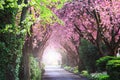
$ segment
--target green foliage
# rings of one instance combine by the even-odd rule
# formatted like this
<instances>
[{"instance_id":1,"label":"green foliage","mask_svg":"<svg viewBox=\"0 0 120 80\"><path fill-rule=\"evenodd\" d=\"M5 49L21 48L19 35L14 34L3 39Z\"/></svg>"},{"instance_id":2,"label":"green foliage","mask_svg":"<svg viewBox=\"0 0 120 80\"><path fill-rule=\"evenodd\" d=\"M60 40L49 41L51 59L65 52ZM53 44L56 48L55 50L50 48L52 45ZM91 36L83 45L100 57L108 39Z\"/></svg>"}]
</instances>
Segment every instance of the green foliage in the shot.
<instances>
[{"instance_id":1,"label":"green foliage","mask_svg":"<svg viewBox=\"0 0 120 80\"><path fill-rule=\"evenodd\" d=\"M50 25L56 22L61 23L63 23L53 12L51 9L52 7L57 8L59 8L63 6L65 2L69 1L67 0L48 0L50 1L46 0L31 0L29 3L30 6L34 6L35 12L36 10L38 15L39 13L39 17L35 20L40 20L41 24L45 27L46 24L50 24Z\"/></svg>"},{"instance_id":2,"label":"green foliage","mask_svg":"<svg viewBox=\"0 0 120 80\"><path fill-rule=\"evenodd\" d=\"M3 25L7 24L11 24L14 23L16 12L18 7L17 2L17 0L7 0L3 1L5 0L0 0L0 16L1 20L0 18L0 24L5 24ZM0 27L1 29L1 25Z\"/></svg>"},{"instance_id":3,"label":"green foliage","mask_svg":"<svg viewBox=\"0 0 120 80\"><path fill-rule=\"evenodd\" d=\"M19 36L15 34L17 32L12 32L12 29L11 31L7 30L9 31L5 31L3 34L1 31L0 35L1 39L0 37L0 53L1 51L0 57L1 55L0 62L1 63L0 66L1 66L0 69L1 70L0 73L0 78L1 80L5 80L5 79L4 75L5 77L5 72L8 71L12 76L9 75L8 77L15 77L13 78L17 80L18 76L19 68L20 59L22 52L22 46L24 42L23 40L24 38L23 39L21 34L21 38L17 37Z\"/></svg>"},{"instance_id":4,"label":"green foliage","mask_svg":"<svg viewBox=\"0 0 120 80\"><path fill-rule=\"evenodd\" d=\"M31 80L41 80L41 70L39 66L39 62L37 62L35 58L32 56L30 58L30 66L31 76Z\"/></svg>"},{"instance_id":5,"label":"green foliage","mask_svg":"<svg viewBox=\"0 0 120 80\"><path fill-rule=\"evenodd\" d=\"M69 70L72 68L69 66L65 66L64 69Z\"/></svg>"},{"instance_id":6,"label":"green foliage","mask_svg":"<svg viewBox=\"0 0 120 80\"><path fill-rule=\"evenodd\" d=\"M3 5L5 4L4 0L0 0L0 9L4 9Z\"/></svg>"},{"instance_id":7,"label":"green foliage","mask_svg":"<svg viewBox=\"0 0 120 80\"><path fill-rule=\"evenodd\" d=\"M98 71L105 71L106 69L106 65L108 61L113 59L115 57L110 56L106 56L104 57L103 57L96 61L96 64L98 68Z\"/></svg>"},{"instance_id":8,"label":"green foliage","mask_svg":"<svg viewBox=\"0 0 120 80\"><path fill-rule=\"evenodd\" d=\"M107 70L107 72L110 77L109 77L109 79L107 79L107 80L119 80L120 78L119 76L120 76L120 73L119 73L120 72L120 58L119 57L105 56L105 57L103 57L98 60L97 60L97 66L98 66L99 71L104 71ZM102 78L104 78L104 76ZM101 77L100 78L101 78ZM105 80L106 80L106 79Z\"/></svg>"},{"instance_id":9,"label":"green foliage","mask_svg":"<svg viewBox=\"0 0 120 80\"><path fill-rule=\"evenodd\" d=\"M108 61L106 69L107 69L107 72L110 77L111 80L120 80L120 60L111 60L109 61Z\"/></svg>"},{"instance_id":10,"label":"green foliage","mask_svg":"<svg viewBox=\"0 0 120 80\"><path fill-rule=\"evenodd\" d=\"M18 7L17 2L17 0L0 0L0 9L11 8L17 8Z\"/></svg>"},{"instance_id":11,"label":"green foliage","mask_svg":"<svg viewBox=\"0 0 120 80\"><path fill-rule=\"evenodd\" d=\"M42 73L40 74L44 74L45 70L45 64L43 63L41 63L41 67L40 65L41 71Z\"/></svg>"},{"instance_id":12,"label":"green foliage","mask_svg":"<svg viewBox=\"0 0 120 80\"><path fill-rule=\"evenodd\" d=\"M94 72L96 69L96 64L95 66L96 62L96 61L99 57L97 48L91 43L86 40L82 39L81 38L81 43L79 49L79 53L80 57L83 61L83 63L87 71L88 70L90 72ZM81 64L80 63L80 65L81 65Z\"/></svg>"},{"instance_id":13,"label":"green foliage","mask_svg":"<svg viewBox=\"0 0 120 80\"><path fill-rule=\"evenodd\" d=\"M37 0L41 3L43 4L41 5L45 5L50 7L54 7L58 9L62 8L62 6L63 6L65 2L70 1L72 0L49 0L51 1L43 0Z\"/></svg>"},{"instance_id":14,"label":"green foliage","mask_svg":"<svg viewBox=\"0 0 120 80\"><path fill-rule=\"evenodd\" d=\"M81 70L81 75L87 77L89 77L90 76L87 70L83 70L82 72Z\"/></svg>"},{"instance_id":15,"label":"green foliage","mask_svg":"<svg viewBox=\"0 0 120 80\"><path fill-rule=\"evenodd\" d=\"M120 60L120 57L113 57L113 60Z\"/></svg>"},{"instance_id":16,"label":"green foliage","mask_svg":"<svg viewBox=\"0 0 120 80\"><path fill-rule=\"evenodd\" d=\"M97 80L109 80L109 76L107 75L100 75Z\"/></svg>"},{"instance_id":17,"label":"green foliage","mask_svg":"<svg viewBox=\"0 0 120 80\"><path fill-rule=\"evenodd\" d=\"M30 33L28 34L31 35L30 30L31 29L31 25L34 23L35 19L33 16L34 15L28 14L27 13L27 18L26 16L25 20L22 21L22 26L23 24L24 29L21 30L22 33L26 35L26 33Z\"/></svg>"},{"instance_id":18,"label":"green foliage","mask_svg":"<svg viewBox=\"0 0 120 80\"><path fill-rule=\"evenodd\" d=\"M110 80L109 75L102 73L94 73L96 74L92 75L92 79L95 80L109 80L109 78Z\"/></svg>"},{"instance_id":19,"label":"green foliage","mask_svg":"<svg viewBox=\"0 0 120 80\"><path fill-rule=\"evenodd\" d=\"M78 66L77 66L73 68L73 73L76 73L74 74L79 73Z\"/></svg>"},{"instance_id":20,"label":"green foliage","mask_svg":"<svg viewBox=\"0 0 120 80\"><path fill-rule=\"evenodd\" d=\"M76 74L79 73L78 66L74 67L66 66L64 66L64 69L71 72Z\"/></svg>"}]
</instances>

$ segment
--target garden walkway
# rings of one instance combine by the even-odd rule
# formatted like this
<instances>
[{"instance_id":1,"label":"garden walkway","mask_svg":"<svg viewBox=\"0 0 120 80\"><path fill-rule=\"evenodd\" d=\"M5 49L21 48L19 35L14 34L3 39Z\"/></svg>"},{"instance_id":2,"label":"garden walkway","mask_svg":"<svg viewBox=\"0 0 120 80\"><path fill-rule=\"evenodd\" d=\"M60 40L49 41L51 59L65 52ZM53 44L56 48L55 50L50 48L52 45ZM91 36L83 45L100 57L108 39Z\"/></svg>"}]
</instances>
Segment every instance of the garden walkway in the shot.
<instances>
[{"instance_id":1,"label":"garden walkway","mask_svg":"<svg viewBox=\"0 0 120 80\"><path fill-rule=\"evenodd\" d=\"M45 72L43 76L42 80L89 80L87 79L82 77L71 73L66 71L63 69L59 67L51 66L45 68Z\"/></svg>"}]
</instances>

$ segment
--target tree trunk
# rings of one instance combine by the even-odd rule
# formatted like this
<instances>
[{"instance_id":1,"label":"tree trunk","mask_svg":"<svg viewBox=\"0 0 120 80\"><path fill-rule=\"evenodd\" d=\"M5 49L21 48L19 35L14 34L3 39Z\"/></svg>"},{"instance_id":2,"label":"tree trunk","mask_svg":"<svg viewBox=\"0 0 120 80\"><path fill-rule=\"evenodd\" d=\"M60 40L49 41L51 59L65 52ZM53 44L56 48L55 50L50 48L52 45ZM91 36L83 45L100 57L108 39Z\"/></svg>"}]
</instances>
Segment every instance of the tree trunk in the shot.
<instances>
[{"instance_id":1,"label":"tree trunk","mask_svg":"<svg viewBox=\"0 0 120 80\"><path fill-rule=\"evenodd\" d=\"M116 48L109 48L108 51L108 56L116 56Z\"/></svg>"},{"instance_id":2,"label":"tree trunk","mask_svg":"<svg viewBox=\"0 0 120 80\"><path fill-rule=\"evenodd\" d=\"M105 56L104 55L104 53L101 46L102 42L101 44L99 41L95 43L98 45L96 46L98 50L100 58L101 57Z\"/></svg>"},{"instance_id":3,"label":"tree trunk","mask_svg":"<svg viewBox=\"0 0 120 80\"><path fill-rule=\"evenodd\" d=\"M29 47L25 45L23 51L23 60L24 72L24 76L23 80L30 80L30 67L29 64L30 66L29 61L29 54L30 54L27 48L27 51L26 48Z\"/></svg>"},{"instance_id":4,"label":"tree trunk","mask_svg":"<svg viewBox=\"0 0 120 80\"><path fill-rule=\"evenodd\" d=\"M29 47L28 44L29 46L29 41L27 39L27 42L26 40L23 48L23 52L22 55L23 53L22 57L21 61L22 59L21 63L20 76L19 74L20 80L30 80L30 68L29 64L30 66L29 59L29 53L30 55L29 51Z\"/></svg>"}]
</instances>

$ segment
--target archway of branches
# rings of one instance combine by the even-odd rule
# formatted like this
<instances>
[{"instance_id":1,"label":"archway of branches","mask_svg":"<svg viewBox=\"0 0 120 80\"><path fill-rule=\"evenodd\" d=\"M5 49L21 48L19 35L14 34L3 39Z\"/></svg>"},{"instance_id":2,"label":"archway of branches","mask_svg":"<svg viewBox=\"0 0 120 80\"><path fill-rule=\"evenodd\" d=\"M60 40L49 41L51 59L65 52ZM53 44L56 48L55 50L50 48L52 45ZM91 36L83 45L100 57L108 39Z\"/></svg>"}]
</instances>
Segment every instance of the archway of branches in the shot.
<instances>
[{"instance_id":1,"label":"archway of branches","mask_svg":"<svg viewBox=\"0 0 120 80\"><path fill-rule=\"evenodd\" d=\"M31 38L32 38L33 42L32 43L32 52L34 56L34 57L39 59L40 63L44 63L46 65L66 65L73 66L73 67L78 65L79 60L79 56L75 45L70 41L64 41L64 39L63 38L67 35L63 35L58 31L60 31L59 28L61 28L62 29L60 25L60 27L58 26L55 27L59 27L57 31L57 28L56 30L52 30L51 33L48 33L47 30L48 30L49 32L49 29L48 27L46 31L41 34L42 35L43 35L42 39L40 41L40 38L38 34L40 30L39 31L40 27L33 26L33 33L36 33L34 34L33 34ZM38 32L36 35L37 30ZM58 34L55 33L57 32ZM40 44L42 45L37 45ZM41 28L42 30L42 27Z\"/></svg>"},{"instance_id":2,"label":"archway of branches","mask_svg":"<svg viewBox=\"0 0 120 80\"><path fill-rule=\"evenodd\" d=\"M29 38L28 43L31 44L31 50L29 45L28 47L29 49L29 51L31 51L35 58L37 58L40 62L41 63L50 64L57 64L73 66L74 68L74 66L78 66L79 61L78 46L79 42L79 38L75 38L75 36L74 35L70 36L72 37L68 36L69 34L68 35L65 29L64 29L65 27L60 24L57 24L57 23L51 26L48 26L45 28L41 26L40 27L40 23L35 23L37 24L33 25L31 29L32 33L31 37ZM76 34L75 32L76 36L76 37L80 37ZM50 62L51 60L51 63Z\"/></svg>"},{"instance_id":3,"label":"archway of branches","mask_svg":"<svg viewBox=\"0 0 120 80\"><path fill-rule=\"evenodd\" d=\"M42 63L46 66L57 66L68 65L73 67L78 65L78 61L79 59L77 55L74 54L76 53L71 53L67 52L67 50L59 46L56 46L52 44L49 44L44 51L43 54L41 58L42 58L41 63Z\"/></svg>"}]
</instances>

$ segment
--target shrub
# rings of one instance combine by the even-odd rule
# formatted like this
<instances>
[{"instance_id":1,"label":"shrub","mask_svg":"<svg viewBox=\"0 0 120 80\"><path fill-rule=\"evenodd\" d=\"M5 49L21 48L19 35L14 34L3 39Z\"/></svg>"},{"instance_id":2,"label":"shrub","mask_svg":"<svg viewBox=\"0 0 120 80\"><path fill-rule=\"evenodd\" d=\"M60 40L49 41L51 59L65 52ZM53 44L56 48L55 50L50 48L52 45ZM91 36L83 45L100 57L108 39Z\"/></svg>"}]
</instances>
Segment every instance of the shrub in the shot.
<instances>
[{"instance_id":1,"label":"shrub","mask_svg":"<svg viewBox=\"0 0 120 80\"><path fill-rule=\"evenodd\" d=\"M39 64L34 57L31 56L30 59L30 66L31 76L31 80L41 80L41 70L39 66Z\"/></svg>"},{"instance_id":2,"label":"shrub","mask_svg":"<svg viewBox=\"0 0 120 80\"><path fill-rule=\"evenodd\" d=\"M100 75L97 80L109 80L109 75Z\"/></svg>"},{"instance_id":3,"label":"shrub","mask_svg":"<svg viewBox=\"0 0 120 80\"><path fill-rule=\"evenodd\" d=\"M105 71L106 69L106 65L108 61L113 59L115 57L108 56L104 56L106 57L103 57L96 61L96 64L98 68L98 71L102 72L100 71Z\"/></svg>"},{"instance_id":4,"label":"shrub","mask_svg":"<svg viewBox=\"0 0 120 80\"><path fill-rule=\"evenodd\" d=\"M96 61L99 57L98 50L97 49L93 44L86 40L82 39L81 38L81 43L79 49L79 53L81 61L82 60L86 70L88 70L90 72L95 72L96 70ZM81 64L80 63L80 65L81 65Z\"/></svg>"},{"instance_id":5,"label":"shrub","mask_svg":"<svg viewBox=\"0 0 120 80\"><path fill-rule=\"evenodd\" d=\"M73 73L75 73L75 74L80 72L78 70L74 70Z\"/></svg>"},{"instance_id":6,"label":"shrub","mask_svg":"<svg viewBox=\"0 0 120 80\"><path fill-rule=\"evenodd\" d=\"M104 73L94 73L96 74L92 74L92 80L109 80L109 75L108 75Z\"/></svg>"},{"instance_id":7,"label":"shrub","mask_svg":"<svg viewBox=\"0 0 120 80\"><path fill-rule=\"evenodd\" d=\"M120 80L120 60L111 60L109 61L108 61L106 69L107 69L107 72L110 77L111 80Z\"/></svg>"},{"instance_id":8,"label":"shrub","mask_svg":"<svg viewBox=\"0 0 120 80\"><path fill-rule=\"evenodd\" d=\"M77 66L73 68L73 73L79 73L78 66Z\"/></svg>"},{"instance_id":9,"label":"shrub","mask_svg":"<svg viewBox=\"0 0 120 80\"><path fill-rule=\"evenodd\" d=\"M44 74L45 72L45 64L43 63L40 64L41 74Z\"/></svg>"},{"instance_id":10,"label":"shrub","mask_svg":"<svg viewBox=\"0 0 120 80\"><path fill-rule=\"evenodd\" d=\"M71 68L70 66L65 66L64 69L69 71Z\"/></svg>"},{"instance_id":11,"label":"shrub","mask_svg":"<svg viewBox=\"0 0 120 80\"><path fill-rule=\"evenodd\" d=\"M84 70L81 72L82 77L83 76L88 77L89 75L88 71Z\"/></svg>"},{"instance_id":12,"label":"shrub","mask_svg":"<svg viewBox=\"0 0 120 80\"><path fill-rule=\"evenodd\" d=\"M90 73L86 70L83 70L80 75L84 77L85 77L90 80L94 80L91 75L92 74L88 74Z\"/></svg>"},{"instance_id":13,"label":"shrub","mask_svg":"<svg viewBox=\"0 0 120 80\"><path fill-rule=\"evenodd\" d=\"M114 60L120 60L120 57L114 57Z\"/></svg>"},{"instance_id":14,"label":"shrub","mask_svg":"<svg viewBox=\"0 0 120 80\"><path fill-rule=\"evenodd\" d=\"M64 66L64 69L71 72L76 74L79 73L78 66L74 67L66 66Z\"/></svg>"},{"instance_id":15,"label":"shrub","mask_svg":"<svg viewBox=\"0 0 120 80\"><path fill-rule=\"evenodd\" d=\"M107 75L102 74L98 76L96 80L109 80L109 76Z\"/></svg>"}]
</instances>

